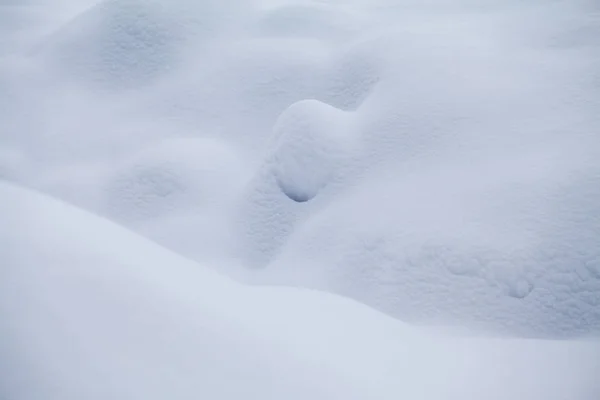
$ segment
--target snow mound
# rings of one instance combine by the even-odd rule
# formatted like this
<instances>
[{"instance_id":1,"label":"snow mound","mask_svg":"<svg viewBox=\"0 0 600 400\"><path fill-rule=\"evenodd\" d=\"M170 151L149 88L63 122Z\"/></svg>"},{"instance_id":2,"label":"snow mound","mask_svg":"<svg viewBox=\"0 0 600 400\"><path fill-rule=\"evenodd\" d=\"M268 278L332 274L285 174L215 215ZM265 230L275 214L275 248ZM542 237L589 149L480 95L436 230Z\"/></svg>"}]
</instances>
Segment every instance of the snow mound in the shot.
<instances>
[{"instance_id":1,"label":"snow mound","mask_svg":"<svg viewBox=\"0 0 600 400\"><path fill-rule=\"evenodd\" d=\"M201 42L208 37L214 37L232 24L237 13L248 12L249 2L245 5L237 4L234 8L231 1L217 1L213 0L198 2L186 0L169 1L159 0L104 0L81 14L55 34L43 47L43 54L60 73L67 77L72 75L81 79L81 82L98 83L114 88L130 88L150 83L163 76L178 65L187 44Z\"/></svg>"},{"instance_id":2,"label":"snow mound","mask_svg":"<svg viewBox=\"0 0 600 400\"><path fill-rule=\"evenodd\" d=\"M274 128L275 142L272 154L267 161L273 164L273 173L278 185L284 194L292 200L298 202L305 202L314 198L330 181L334 180L344 166L360 148L356 135L352 130L352 122L347 113L315 100L306 100L294 104L284 111L277 121Z\"/></svg>"},{"instance_id":3,"label":"snow mound","mask_svg":"<svg viewBox=\"0 0 600 400\"><path fill-rule=\"evenodd\" d=\"M118 221L125 223L155 218L175 212L181 212L194 208L206 209L225 204L243 184L245 174L240 157L228 146L218 139L198 138L174 138L158 142L138 154L118 168L105 187L105 198L102 213Z\"/></svg>"},{"instance_id":4,"label":"snow mound","mask_svg":"<svg viewBox=\"0 0 600 400\"><path fill-rule=\"evenodd\" d=\"M595 238L600 237L600 221L598 215L597 171L581 153L577 163L570 162L567 147L563 146L557 156L544 159L528 154L517 167L517 157L512 158L510 168L502 160L475 171L468 165L454 163L428 170L423 166L417 171L410 167L404 174L400 168L387 166L388 171L395 171L395 180L374 178L369 185L362 185L332 205L321 210L310 218L291 235L266 274L276 281L317 287L350 296L407 321L426 324L443 322L494 332L503 332L526 336L569 337L589 334L600 330L600 280L595 272L600 258Z\"/></svg>"},{"instance_id":5,"label":"snow mound","mask_svg":"<svg viewBox=\"0 0 600 400\"><path fill-rule=\"evenodd\" d=\"M264 266L275 256L285 243L289 236L313 211L324 207L335 198L340 186L339 180L344 176L346 169L352 165L352 160L360 155L360 138L353 127L353 117L351 113L340 110L316 100L305 100L293 104L280 115L273 129L272 137L261 165L247 186L235 218L241 234L237 236L240 255L250 266Z\"/></svg>"},{"instance_id":6,"label":"snow mound","mask_svg":"<svg viewBox=\"0 0 600 400\"><path fill-rule=\"evenodd\" d=\"M472 16L440 13L413 14L399 4L386 24L357 41L351 49L369 62L364 68L376 82L353 114L354 125L362 140L362 154L344 173L343 195L323 207L314 207L285 231L285 241L273 254L262 278L275 283L315 287L348 295L406 321L449 324L525 336L572 337L600 332L600 282L593 273L600 255L592 237L600 237L596 195L599 141L590 134L600 126L592 108L599 105L598 91L590 91L598 65L583 45L570 46L575 58L568 57L563 49L549 48L540 39L563 34L562 25L552 26L545 22L527 32L537 10L547 12L550 22L559 16L537 4L516 22L523 42L517 45L500 36L513 30L513 10ZM274 234L273 226L289 226L290 216L275 211L264 223L265 238ZM263 250L262 239L253 246Z\"/></svg>"},{"instance_id":7,"label":"snow mound","mask_svg":"<svg viewBox=\"0 0 600 400\"><path fill-rule=\"evenodd\" d=\"M0 343L0 394L6 400L149 399L169 398L231 400L245 397L271 399L391 399L420 397L427 400L491 398L495 400L522 396L532 400L557 400L567 398L594 400L600 389L597 376L600 366L600 346L593 342L569 342L497 340L438 336L411 328L358 303L326 294L280 288L253 288L241 286L174 254L110 222L47 197L0 182L0 193L4 206L0 210L0 242L3 246L0 288L0 316L3 322L3 339Z\"/></svg>"}]
</instances>

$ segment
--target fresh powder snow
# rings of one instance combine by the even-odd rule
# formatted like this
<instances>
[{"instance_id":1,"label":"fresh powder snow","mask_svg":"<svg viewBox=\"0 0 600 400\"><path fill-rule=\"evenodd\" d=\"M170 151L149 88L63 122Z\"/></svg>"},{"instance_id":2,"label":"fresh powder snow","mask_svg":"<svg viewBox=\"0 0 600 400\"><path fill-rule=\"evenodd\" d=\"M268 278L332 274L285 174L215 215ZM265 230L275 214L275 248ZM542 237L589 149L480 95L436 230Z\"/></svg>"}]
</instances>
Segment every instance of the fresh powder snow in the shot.
<instances>
[{"instance_id":1,"label":"fresh powder snow","mask_svg":"<svg viewBox=\"0 0 600 400\"><path fill-rule=\"evenodd\" d=\"M0 400L159 399L457 399L598 400L600 396L600 6L596 0L4 0L0 6Z\"/></svg>"}]
</instances>

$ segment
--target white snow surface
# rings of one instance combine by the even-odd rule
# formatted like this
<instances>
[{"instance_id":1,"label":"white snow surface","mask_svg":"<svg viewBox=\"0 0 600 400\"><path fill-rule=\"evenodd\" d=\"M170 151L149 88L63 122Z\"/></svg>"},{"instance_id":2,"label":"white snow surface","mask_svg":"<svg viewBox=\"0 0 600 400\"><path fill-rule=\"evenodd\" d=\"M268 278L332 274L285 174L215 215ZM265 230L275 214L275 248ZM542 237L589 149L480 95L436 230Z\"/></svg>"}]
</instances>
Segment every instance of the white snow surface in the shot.
<instances>
[{"instance_id":1,"label":"white snow surface","mask_svg":"<svg viewBox=\"0 0 600 400\"><path fill-rule=\"evenodd\" d=\"M269 375L281 376L272 398L331 398L393 396L429 399L457 393L480 398L600 399L592 383L591 346L574 340L600 338L600 2L593 0L6 0L0 3L0 178L4 195L0 198L0 272L13 280L1 280L0 336L13 340L0 343L7 355L0 378L9 400L38 399L212 397L211 390L235 398L244 389L264 398ZM566 343L529 340L430 340L421 328L432 325L480 335L572 340ZM225 348L234 348L214 371L194 368L198 359L216 357ZM439 393L423 383L443 379ZM282 363L298 373L283 374ZM223 379L242 384L220 386ZM465 367L446 368L446 361ZM83 264L92 275L80 275ZM250 366L233 370L231 364Z\"/></svg>"},{"instance_id":2,"label":"white snow surface","mask_svg":"<svg viewBox=\"0 0 600 400\"><path fill-rule=\"evenodd\" d=\"M354 301L329 294L300 289L244 286L170 251L111 222L44 195L1 182L0 187L1 207L2 278L0 282L0 305L2 337L0 344L0 395L6 400L145 399L329 399L495 399L522 398L531 400L596 399L600 389L600 343L593 341L547 341L520 339L484 339L445 335L412 327Z\"/></svg>"}]
</instances>

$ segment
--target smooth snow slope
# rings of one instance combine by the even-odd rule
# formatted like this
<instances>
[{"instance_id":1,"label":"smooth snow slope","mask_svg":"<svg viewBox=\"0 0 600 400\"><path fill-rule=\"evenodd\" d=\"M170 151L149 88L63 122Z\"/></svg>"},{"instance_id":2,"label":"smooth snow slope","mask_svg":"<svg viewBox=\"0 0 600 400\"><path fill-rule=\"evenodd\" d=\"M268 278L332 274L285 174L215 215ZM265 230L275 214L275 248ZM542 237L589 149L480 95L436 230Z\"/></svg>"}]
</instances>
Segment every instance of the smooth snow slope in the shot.
<instances>
[{"instance_id":1,"label":"smooth snow slope","mask_svg":"<svg viewBox=\"0 0 600 400\"><path fill-rule=\"evenodd\" d=\"M600 334L600 120L600 8L595 0L314 0L26 0L0 3L0 177L51 195L122 224L180 254L250 282L312 287L349 296L405 321L423 324L444 324L515 336L578 337Z\"/></svg>"},{"instance_id":2,"label":"smooth snow slope","mask_svg":"<svg viewBox=\"0 0 600 400\"><path fill-rule=\"evenodd\" d=\"M600 392L600 342L561 342L526 340L487 340L474 338L444 337L408 326L353 301L331 295L295 289L245 287L181 257L110 222L46 196L0 182L0 197L4 201L0 213L1 272L0 287L0 397L7 400L152 399L365 399L474 400L478 399L595 400Z\"/></svg>"},{"instance_id":3,"label":"smooth snow slope","mask_svg":"<svg viewBox=\"0 0 600 400\"><path fill-rule=\"evenodd\" d=\"M0 397L9 400L60 399L237 399L241 398L292 399L369 398L365 388L327 365L306 360L291 346L282 346L252 325L255 313L258 325L262 322L260 315L270 311L251 307L249 293L200 266L179 257L113 224L46 197L1 184L2 210L2 284L0 310L2 323Z\"/></svg>"}]
</instances>

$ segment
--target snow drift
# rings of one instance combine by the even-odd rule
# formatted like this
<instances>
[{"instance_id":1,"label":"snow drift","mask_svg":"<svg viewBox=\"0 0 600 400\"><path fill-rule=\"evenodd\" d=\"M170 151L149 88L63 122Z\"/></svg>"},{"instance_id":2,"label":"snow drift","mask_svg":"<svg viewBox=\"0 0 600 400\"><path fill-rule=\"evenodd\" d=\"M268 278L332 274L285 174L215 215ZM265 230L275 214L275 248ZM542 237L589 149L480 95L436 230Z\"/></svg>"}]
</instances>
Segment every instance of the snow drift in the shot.
<instances>
[{"instance_id":1,"label":"snow drift","mask_svg":"<svg viewBox=\"0 0 600 400\"><path fill-rule=\"evenodd\" d=\"M598 7L594 1L413 1L286 1L105 0L98 2L36 0L0 4L0 141L0 176L109 218L177 252L252 282L316 288L349 296L403 320L423 324L445 324L516 336L577 337L600 334L599 163Z\"/></svg>"},{"instance_id":2,"label":"snow drift","mask_svg":"<svg viewBox=\"0 0 600 400\"><path fill-rule=\"evenodd\" d=\"M600 391L600 344L593 342L562 342L519 340L497 340L442 336L413 328L355 302L327 294L294 289L241 286L204 267L179 256L108 221L51 198L1 182L0 237L1 251L0 314L2 337L0 344L0 395L6 400L145 399L198 399L232 400L242 398L287 399L382 399L419 398L428 400L525 398L530 400L595 399Z\"/></svg>"}]
</instances>

